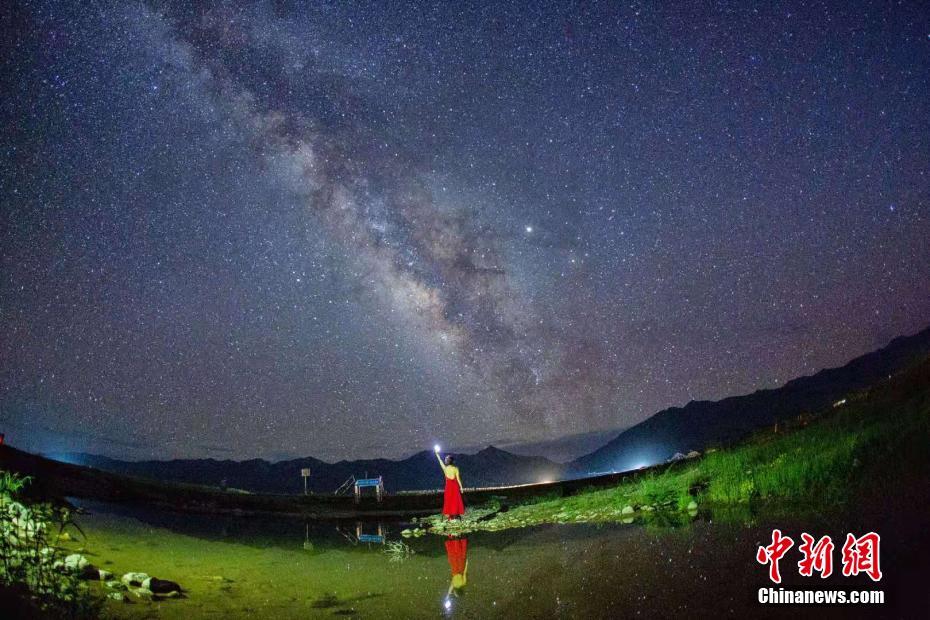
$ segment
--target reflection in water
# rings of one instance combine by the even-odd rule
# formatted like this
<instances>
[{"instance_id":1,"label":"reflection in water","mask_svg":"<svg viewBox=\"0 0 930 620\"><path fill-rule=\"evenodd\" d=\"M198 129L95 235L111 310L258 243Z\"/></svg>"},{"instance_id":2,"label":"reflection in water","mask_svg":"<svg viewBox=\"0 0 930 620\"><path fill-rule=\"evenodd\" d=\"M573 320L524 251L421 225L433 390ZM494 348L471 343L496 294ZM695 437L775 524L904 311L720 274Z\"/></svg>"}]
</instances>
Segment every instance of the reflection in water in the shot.
<instances>
[{"instance_id":1,"label":"reflection in water","mask_svg":"<svg viewBox=\"0 0 930 620\"><path fill-rule=\"evenodd\" d=\"M372 523L359 521L354 523L354 528L351 529L342 524L337 525L336 530L341 535L353 545L363 543L383 545L386 541L386 527L382 522ZM309 541L309 532L307 538Z\"/></svg>"},{"instance_id":2,"label":"reflection in water","mask_svg":"<svg viewBox=\"0 0 930 620\"><path fill-rule=\"evenodd\" d=\"M468 534L467 539L431 535L400 540L400 532L410 524L391 522L333 522L180 514L98 505L77 517L87 539L75 543L95 552L96 559L118 573L140 570L170 579L190 588L190 596L158 606L158 616L188 620L219 617L310 618L360 617L367 618L435 619L437 615L471 618L557 617L593 619L619 617L777 617L785 608L761 608L755 595L760 587L769 585L767 569L754 560L760 541L770 539L773 527L798 535L803 531L840 538L877 522L872 514L803 516L796 506L767 506L760 517L753 504L724 511L703 508L697 517L656 515L632 525L614 524L545 526ZM923 617L904 608L925 592L930 569L918 552L930 547L930 533L919 510L883 514L882 564L887 570L879 587L887 591L883 614L889 617ZM126 605L107 602L107 617L129 620L151 617L155 609L147 604ZM838 570L819 587L875 589L868 576L845 577ZM785 587L809 590L813 583L783 563ZM849 608L817 609L818 620L848 617ZM468 563L479 565L479 587L468 587ZM360 543L360 535L380 535L386 544Z\"/></svg>"},{"instance_id":3,"label":"reflection in water","mask_svg":"<svg viewBox=\"0 0 930 620\"><path fill-rule=\"evenodd\" d=\"M451 611L452 605L452 596L458 597L464 594L464 589L467 584L467 571L468 567L467 552L467 538L457 538L450 536L445 542L445 547L448 561L451 571L451 579L444 603L444 607L447 611Z\"/></svg>"},{"instance_id":4,"label":"reflection in water","mask_svg":"<svg viewBox=\"0 0 930 620\"><path fill-rule=\"evenodd\" d=\"M363 524L362 522L356 522L356 539L361 543L365 543L384 544L385 540L383 526L379 521L373 531L364 531Z\"/></svg>"}]
</instances>

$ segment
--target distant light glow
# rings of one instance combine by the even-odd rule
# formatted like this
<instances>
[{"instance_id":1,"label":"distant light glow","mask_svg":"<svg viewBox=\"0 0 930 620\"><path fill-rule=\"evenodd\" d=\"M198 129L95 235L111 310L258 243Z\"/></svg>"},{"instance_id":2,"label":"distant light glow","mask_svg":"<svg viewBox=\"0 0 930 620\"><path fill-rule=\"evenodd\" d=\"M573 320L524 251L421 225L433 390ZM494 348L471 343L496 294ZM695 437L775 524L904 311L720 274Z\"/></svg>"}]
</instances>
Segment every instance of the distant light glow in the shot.
<instances>
[{"instance_id":1,"label":"distant light glow","mask_svg":"<svg viewBox=\"0 0 930 620\"><path fill-rule=\"evenodd\" d=\"M528 225L524 227L527 234L533 233L534 229L533 228L531 225Z\"/></svg>"},{"instance_id":2,"label":"distant light glow","mask_svg":"<svg viewBox=\"0 0 930 620\"><path fill-rule=\"evenodd\" d=\"M435 444L434 447L434 451L435 453L439 453L440 451L440 446L439 444Z\"/></svg>"}]
</instances>

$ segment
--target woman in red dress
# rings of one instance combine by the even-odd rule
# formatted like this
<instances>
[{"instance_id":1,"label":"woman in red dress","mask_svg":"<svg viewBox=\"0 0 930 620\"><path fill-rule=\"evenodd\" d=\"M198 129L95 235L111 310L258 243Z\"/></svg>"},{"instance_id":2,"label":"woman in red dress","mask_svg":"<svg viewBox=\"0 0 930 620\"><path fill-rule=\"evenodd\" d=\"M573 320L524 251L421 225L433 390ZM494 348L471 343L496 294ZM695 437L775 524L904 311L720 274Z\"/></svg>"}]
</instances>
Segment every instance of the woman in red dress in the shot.
<instances>
[{"instance_id":1,"label":"woman in red dress","mask_svg":"<svg viewBox=\"0 0 930 620\"><path fill-rule=\"evenodd\" d=\"M444 463L437 449L435 453L445 477L445 482L443 508L442 513L450 519L458 518L463 514L465 510L462 493L464 489L463 488L458 468L454 464L454 460L451 455L447 455Z\"/></svg>"}]
</instances>

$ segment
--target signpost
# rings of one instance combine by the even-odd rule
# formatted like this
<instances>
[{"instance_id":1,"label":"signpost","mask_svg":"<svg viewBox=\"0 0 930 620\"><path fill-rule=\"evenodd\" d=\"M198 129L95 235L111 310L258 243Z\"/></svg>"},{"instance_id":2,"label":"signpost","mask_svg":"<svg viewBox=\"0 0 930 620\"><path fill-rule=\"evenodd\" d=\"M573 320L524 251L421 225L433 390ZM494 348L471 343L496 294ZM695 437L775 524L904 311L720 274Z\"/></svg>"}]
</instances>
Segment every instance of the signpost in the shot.
<instances>
[{"instance_id":1,"label":"signpost","mask_svg":"<svg viewBox=\"0 0 930 620\"><path fill-rule=\"evenodd\" d=\"M304 495L308 495L308 485L307 480L310 475L310 468L301 468L301 475L303 479L304 485Z\"/></svg>"}]
</instances>

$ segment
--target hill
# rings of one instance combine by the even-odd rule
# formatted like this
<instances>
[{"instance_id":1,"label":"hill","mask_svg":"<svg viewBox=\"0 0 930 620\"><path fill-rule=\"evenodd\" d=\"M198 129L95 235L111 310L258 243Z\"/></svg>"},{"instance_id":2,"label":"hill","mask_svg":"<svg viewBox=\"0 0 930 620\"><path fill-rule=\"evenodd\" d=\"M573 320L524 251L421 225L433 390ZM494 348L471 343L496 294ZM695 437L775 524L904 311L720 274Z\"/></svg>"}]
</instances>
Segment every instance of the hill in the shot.
<instances>
[{"instance_id":1,"label":"hill","mask_svg":"<svg viewBox=\"0 0 930 620\"><path fill-rule=\"evenodd\" d=\"M693 401L684 406L666 409L621 433L602 447L570 463L567 467L569 473L578 476L610 471L622 471L666 460L677 452L686 453L691 450L701 450L710 445L729 444L762 427L825 408L845 398L849 393L864 389L908 368L930 354L930 327L913 335L895 338L883 348L854 359L842 367L823 370L813 375L795 379L776 389L759 390L751 394L714 401Z\"/></svg>"}]
</instances>

